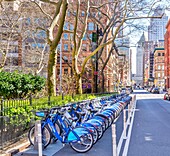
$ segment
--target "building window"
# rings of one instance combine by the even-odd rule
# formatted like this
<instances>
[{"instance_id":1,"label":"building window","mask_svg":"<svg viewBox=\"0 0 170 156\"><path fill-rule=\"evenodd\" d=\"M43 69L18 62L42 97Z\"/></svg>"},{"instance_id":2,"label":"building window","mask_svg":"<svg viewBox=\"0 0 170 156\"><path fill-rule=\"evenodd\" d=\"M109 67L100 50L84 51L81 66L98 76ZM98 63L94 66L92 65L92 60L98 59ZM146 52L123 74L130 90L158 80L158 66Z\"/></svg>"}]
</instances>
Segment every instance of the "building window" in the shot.
<instances>
[{"instance_id":1,"label":"building window","mask_svg":"<svg viewBox=\"0 0 170 156\"><path fill-rule=\"evenodd\" d=\"M68 22L65 22L64 26L64 30L68 29Z\"/></svg>"},{"instance_id":2,"label":"building window","mask_svg":"<svg viewBox=\"0 0 170 156\"><path fill-rule=\"evenodd\" d=\"M66 67L64 70L64 74L68 74L68 69Z\"/></svg>"},{"instance_id":3,"label":"building window","mask_svg":"<svg viewBox=\"0 0 170 156\"><path fill-rule=\"evenodd\" d=\"M61 44L58 44L57 48L60 52L61 50Z\"/></svg>"},{"instance_id":4,"label":"building window","mask_svg":"<svg viewBox=\"0 0 170 156\"><path fill-rule=\"evenodd\" d=\"M160 73L158 73L158 79L160 77Z\"/></svg>"},{"instance_id":5,"label":"building window","mask_svg":"<svg viewBox=\"0 0 170 156\"><path fill-rule=\"evenodd\" d=\"M72 62L72 58L71 56L69 61L70 61L71 64Z\"/></svg>"},{"instance_id":6,"label":"building window","mask_svg":"<svg viewBox=\"0 0 170 156\"><path fill-rule=\"evenodd\" d=\"M57 69L57 75L60 75L60 69Z\"/></svg>"},{"instance_id":7,"label":"building window","mask_svg":"<svg viewBox=\"0 0 170 156\"><path fill-rule=\"evenodd\" d=\"M162 69L161 68L159 64L158 69Z\"/></svg>"},{"instance_id":8,"label":"building window","mask_svg":"<svg viewBox=\"0 0 170 156\"><path fill-rule=\"evenodd\" d=\"M164 69L164 64L162 67L163 71Z\"/></svg>"},{"instance_id":9,"label":"building window","mask_svg":"<svg viewBox=\"0 0 170 156\"><path fill-rule=\"evenodd\" d=\"M82 49L83 51L87 51L87 45L86 44L82 44Z\"/></svg>"},{"instance_id":10,"label":"building window","mask_svg":"<svg viewBox=\"0 0 170 156\"><path fill-rule=\"evenodd\" d=\"M73 24L70 24L70 30L73 30L74 28Z\"/></svg>"},{"instance_id":11,"label":"building window","mask_svg":"<svg viewBox=\"0 0 170 156\"><path fill-rule=\"evenodd\" d=\"M64 63L68 63L68 59L65 55L63 58L64 59Z\"/></svg>"},{"instance_id":12,"label":"building window","mask_svg":"<svg viewBox=\"0 0 170 156\"><path fill-rule=\"evenodd\" d=\"M68 34L66 33L64 33L64 40L68 40Z\"/></svg>"},{"instance_id":13,"label":"building window","mask_svg":"<svg viewBox=\"0 0 170 156\"><path fill-rule=\"evenodd\" d=\"M87 39L87 35L85 34L83 38L83 40L86 40Z\"/></svg>"},{"instance_id":14,"label":"building window","mask_svg":"<svg viewBox=\"0 0 170 156\"><path fill-rule=\"evenodd\" d=\"M68 17L70 17L70 11L68 11L67 14Z\"/></svg>"},{"instance_id":15,"label":"building window","mask_svg":"<svg viewBox=\"0 0 170 156\"><path fill-rule=\"evenodd\" d=\"M76 12L75 10L73 13L73 14L75 17L77 13Z\"/></svg>"},{"instance_id":16,"label":"building window","mask_svg":"<svg viewBox=\"0 0 170 156\"><path fill-rule=\"evenodd\" d=\"M70 44L70 49L73 50L74 46L73 44Z\"/></svg>"},{"instance_id":17,"label":"building window","mask_svg":"<svg viewBox=\"0 0 170 156\"><path fill-rule=\"evenodd\" d=\"M30 50L31 48L29 44L27 43L26 42L25 48L26 50Z\"/></svg>"},{"instance_id":18,"label":"building window","mask_svg":"<svg viewBox=\"0 0 170 156\"><path fill-rule=\"evenodd\" d=\"M81 13L81 16L85 17L83 16L85 16L85 12L83 10Z\"/></svg>"},{"instance_id":19,"label":"building window","mask_svg":"<svg viewBox=\"0 0 170 156\"><path fill-rule=\"evenodd\" d=\"M68 44L64 44L64 51L68 51Z\"/></svg>"},{"instance_id":20,"label":"building window","mask_svg":"<svg viewBox=\"0 0 170 156\"><path fill-rule=\"evenodd\" d=\"M162 56L164 56L164 53L162 53Z\"/></svg>"},{"instance_id":21,"label":"building window","mask_svg":"<svg viewBox=\"0 0 170 156\"><path fill-rule=\"evenodd\" d=\"M92 40L92 34L89 35L90 40Z\"/></svg>"},{"instance_id":22,"label":"building window","mask_svg":"<svg viewBox=\"0 0 170 156\"><path fill-rule=\"evenodd\" d=\"M18 58L13 58L12 61L12 65L17 66L18 66Z\"/></svg>"},{"instance_id":23,"label":"building window","mask_svg":"<svg viewBox=\"0 0 170 156\"><path fill-rule=\"evenodd\" d=\"M70 34L70 40L73 40L73 34Z\"/></svg>"},{"instance_id":24,"label":"building window","mask_svg":"<svg viewBox=\"0 0 170 156\"><path fill-rule=\"evenodd\" d=\"M57 57L57 63L60 63L60 57Z\"/></svg>"},{"instance_id":25,"label":"building window","mask_svg":"<svg viewBox=\"0 0 170 156\"><path fill-rule=\"evenodd\" d=\"M93 22L89 22L88 25L88 30L89 30L93 31L94 29L94 23Z\"/></svg>"},{"instance_id":26,"label":"building window","mask_svg":"<svg viewBox=\"0 0 170 156\"><path fill-rule=\"evenodd\" d=\"M161 53L158 53L158 56L161 56Z\"/></svg>"}]
</instances>

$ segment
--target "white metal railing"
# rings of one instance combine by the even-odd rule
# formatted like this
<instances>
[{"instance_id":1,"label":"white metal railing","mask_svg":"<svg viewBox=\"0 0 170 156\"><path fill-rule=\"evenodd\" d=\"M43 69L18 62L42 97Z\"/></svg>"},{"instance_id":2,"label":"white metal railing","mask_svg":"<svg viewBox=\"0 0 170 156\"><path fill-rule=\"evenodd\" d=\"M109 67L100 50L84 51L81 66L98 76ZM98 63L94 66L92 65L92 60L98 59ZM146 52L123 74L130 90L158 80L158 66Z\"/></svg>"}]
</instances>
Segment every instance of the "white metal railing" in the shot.
<instances>
[{"instance_id":1,"label":"white metal railing","mask_svg":"<svg viewBox=\"0 0 170 156\"><path fill-rule=\"evenodd\" d=\"M118 145L116 143L116 123L112 124L112 138L113 152L113 156L119 156L121 150L123 151L122 156L127 156L128 148L130 140L131 134L134 118L135 113L136 109L136 95L132 95L132 99L129 105L128 104L128 109L124 109L123 112L123 130L121 136L119 140ZM125 139L125 143L123 147L122 148L123 142ZM128 110L128 114L126 113ZM128 132L127 130L128 128Z\"/></svg>"}]
</instances>

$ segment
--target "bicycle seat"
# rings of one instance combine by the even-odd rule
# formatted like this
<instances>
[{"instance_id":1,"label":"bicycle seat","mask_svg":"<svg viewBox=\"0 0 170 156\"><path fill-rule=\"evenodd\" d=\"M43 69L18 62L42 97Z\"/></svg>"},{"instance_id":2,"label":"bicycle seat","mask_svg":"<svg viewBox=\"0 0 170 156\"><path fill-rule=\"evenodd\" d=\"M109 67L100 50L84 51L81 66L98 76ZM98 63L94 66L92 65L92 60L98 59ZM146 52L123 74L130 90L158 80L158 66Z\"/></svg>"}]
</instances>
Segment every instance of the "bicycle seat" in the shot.
<instances>
[{"instance_id":1,"label":"bicycle seat","mask_svg":"<svg viewBox=\"0 0 170 156\"><path fill-rule=\"evenodd\" d=\"M35 115L39 117L46 117L47 115L48 113L49 115L49 111L47 110L43 111L35 112Z\"/></svg>"},{"instance_id":2,"label":"bicycle seat","mask_svg":"<svg viewBox=\"0 0 170 156\"><path fill-rule=\"evenodd\" d=\"M76 113L82 116L86 114L87 113L83 112L76 111Z\"/></svg>"}]
</instances>

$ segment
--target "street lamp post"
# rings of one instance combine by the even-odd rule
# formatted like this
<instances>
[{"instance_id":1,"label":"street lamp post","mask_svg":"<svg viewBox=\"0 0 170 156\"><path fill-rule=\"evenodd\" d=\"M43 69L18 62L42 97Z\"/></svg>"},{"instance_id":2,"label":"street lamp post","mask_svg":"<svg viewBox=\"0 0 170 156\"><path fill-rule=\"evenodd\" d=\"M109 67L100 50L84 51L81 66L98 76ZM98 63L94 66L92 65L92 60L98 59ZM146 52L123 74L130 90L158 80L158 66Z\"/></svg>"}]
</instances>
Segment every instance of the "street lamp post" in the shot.
<instances>
[{"instance_id":1,"label":"street lamp post","mask_svg":"<svg viewBox=\"0 0 170 156\"><path fill-rule=\"evenodd\" d=\"M98 93L98 50L96 54L95 67L95 92ZM96 38L97 38L96 42L97 46L95 47L98 47L98 41L99 35L98 24L97 27L96 34L97 34Z\"/></svg>"},{"instance_id":2,"label":"street lamp post","mask_svg":"<svg viewBox=\"0 0 170 156\"><path fill-rule=\"evenodd\" d=\"M95 74L94 79L95 83L94 86L95 92L98 93L98 50L97 53L95 55L95 69L94 76ZM98 42L99 37L102 36L103 36L101 28L100 27L100 31L97 24L97 27L96 32L93 32L92 37L92 42L95 43L95 50L97 48L99 43Z\"/></svg>"},{"instance_id":3,"label":"street lamp post","mask_svg":"<svg viewBox=\"0 0 170 156\"><path fill-rule=\"evenodd\" d=\"M60 46L60 95L62 95L62 39L61 37Z\"/></svg>"}]
</instances>

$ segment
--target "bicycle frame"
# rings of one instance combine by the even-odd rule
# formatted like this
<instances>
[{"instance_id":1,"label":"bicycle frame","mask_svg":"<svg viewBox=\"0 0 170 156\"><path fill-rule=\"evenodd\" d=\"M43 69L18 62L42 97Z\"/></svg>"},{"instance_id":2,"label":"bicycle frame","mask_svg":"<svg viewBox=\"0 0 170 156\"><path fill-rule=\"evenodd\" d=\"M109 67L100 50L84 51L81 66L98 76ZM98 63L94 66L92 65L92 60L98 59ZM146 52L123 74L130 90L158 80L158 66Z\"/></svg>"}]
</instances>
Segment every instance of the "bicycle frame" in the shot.
<instances>
[{"instance_id":1,"label":"bicycle frame","mask_svg":"<svg viewBox=\"0 0 170 156\"><path fill-rule=\"evenodd\" d=\"M76 132L74 132L74 130L70 127L67 128L67 127L63 121L60 115L56 114L55 116L55 120L58 120L60 122L65 134L62 136L58 133L51 119L49 118L47 118L46 123L48 123L49 127L51 128L52 132L56 138L62 142L62 143L66 143L75 142L75 140L78 141L80 141L80 137L78 136ZM68 135L69 137L70 132L72 132L74 136L70 136L73 137L75 138L72 140L68 140Z\"/></svg>"}]
</instances>

